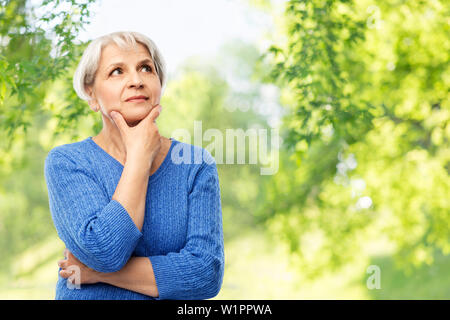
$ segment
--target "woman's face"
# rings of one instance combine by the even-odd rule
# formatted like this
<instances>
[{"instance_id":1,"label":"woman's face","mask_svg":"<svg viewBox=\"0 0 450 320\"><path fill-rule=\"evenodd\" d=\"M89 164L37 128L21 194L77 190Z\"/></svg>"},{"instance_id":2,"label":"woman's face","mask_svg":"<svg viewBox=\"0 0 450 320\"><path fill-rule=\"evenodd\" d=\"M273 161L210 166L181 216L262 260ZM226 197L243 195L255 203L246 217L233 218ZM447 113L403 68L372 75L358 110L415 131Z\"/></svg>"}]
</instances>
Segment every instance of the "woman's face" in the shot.
<instances>
[{"instance_id":1,"label":"woman's face","mask_svg":"<svg viewBox=\"0 0 450 320\"><path fill-rule=\"evenodd\" d=\"M156 72L155 66L147 49L144 45L138 43L136 48L123 49L114 44L110 44L104 47L102 51L98 69L95 76L94 85L87 87L87 91L93 99L88 102L92 109L96 111L100 109L104 115L111 120L110 116L110 112L114 110L120 112L129 126L137 125L140 121L148 115L152 108L160 103L161 88L160 79ZM133 97L142 97L139 99L129 99Z\"/></svg>"}]
</instances>

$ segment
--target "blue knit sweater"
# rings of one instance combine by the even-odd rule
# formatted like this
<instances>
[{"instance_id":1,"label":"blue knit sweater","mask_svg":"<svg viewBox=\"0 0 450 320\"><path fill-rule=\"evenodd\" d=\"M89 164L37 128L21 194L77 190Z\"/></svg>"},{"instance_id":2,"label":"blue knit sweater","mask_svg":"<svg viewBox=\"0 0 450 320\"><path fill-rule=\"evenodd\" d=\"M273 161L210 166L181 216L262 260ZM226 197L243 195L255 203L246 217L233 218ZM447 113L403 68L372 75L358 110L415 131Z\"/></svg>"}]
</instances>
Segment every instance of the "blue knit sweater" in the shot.
<instances>
[{"instance_id":1,"label":"blue knit sweater","mask_svg":"<svg viewBox=\"0 0 450 320\"><path fill-rule=\"evenodd\" d=\"M155 298L103 283L82 284L80 289L67 287L67 280L58 275L56 289L56 299L147 299L153 300L170 299L207 299L216 296L221 288L224 271L224 252L220 190L217 170L214 159L207 150L173 139L168 154L156 172L149 177L143 226L140 232L123 206L112 198L122 174L123 166L89 137L84 140L55 147L48 153L44 169L48 192L50 211L59 236L69 250L85 265L100 272L114 272L122 269L131 256L148 257L153 267L159 297Z\"/></svg>"}]
</instances>

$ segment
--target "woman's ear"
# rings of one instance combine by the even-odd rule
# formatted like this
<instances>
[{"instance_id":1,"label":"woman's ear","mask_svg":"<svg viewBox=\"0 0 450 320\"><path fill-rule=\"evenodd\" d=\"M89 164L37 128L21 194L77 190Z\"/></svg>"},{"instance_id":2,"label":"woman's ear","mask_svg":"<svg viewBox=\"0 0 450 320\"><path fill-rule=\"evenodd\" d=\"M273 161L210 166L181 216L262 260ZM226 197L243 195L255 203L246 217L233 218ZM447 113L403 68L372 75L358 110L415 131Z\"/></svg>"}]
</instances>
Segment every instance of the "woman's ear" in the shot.
<instances>
[{"instance_id":1,"label":"woman's ear","mask_svg":"<svg viewBox=\"0 0 450 320\"><path fill-rule=\"evenodd\" d=\"M88 103L91 109L95 112L99 111L100 108L98 103L97 100L93 99L92 99L88 101Z\"/></svg>"},{"instance_id":2,"label":"woman's ear","mask_svg":"<svg viewBox=\"0 0 450 320\"><path fill-rule=\"evenodd\" d=\"M100 107L96 98L95 99L95 94L94 94L92 89L90 86L86 86L85 88L86 92L91 98L88 102L89 105L91 109L95 112L97 112L100 108Z\"/></svg>"}]
</instances>

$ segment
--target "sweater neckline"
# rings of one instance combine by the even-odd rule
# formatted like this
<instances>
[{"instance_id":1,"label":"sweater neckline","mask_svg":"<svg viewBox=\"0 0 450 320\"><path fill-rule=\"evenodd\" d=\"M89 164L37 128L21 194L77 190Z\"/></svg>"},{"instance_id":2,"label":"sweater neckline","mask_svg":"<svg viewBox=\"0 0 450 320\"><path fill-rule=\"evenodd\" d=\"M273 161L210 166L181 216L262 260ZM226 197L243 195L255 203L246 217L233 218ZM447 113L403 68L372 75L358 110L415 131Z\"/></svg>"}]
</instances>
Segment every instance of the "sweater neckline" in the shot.
<instances>
[{"instance_id":1,"label":"sweater neckline","mask_svg":"<svg viewBox=\"0 0 450 320\"><path fill-rule=\"evenodd\" d=\"M166 169L169 165L172 150L177 140L171 137L171 139L170 137L171 143L169 149L163 161L156 171L151 175L150 174L149 178L150 181L154 181L166 171ZM95 149L99 151L103 154L119 167L122 171L124 167L117 159L113 157L96 143L92 138L92 136L89 136L86 140L90 142L94 147Z\"/></svg>"}]
</instances>

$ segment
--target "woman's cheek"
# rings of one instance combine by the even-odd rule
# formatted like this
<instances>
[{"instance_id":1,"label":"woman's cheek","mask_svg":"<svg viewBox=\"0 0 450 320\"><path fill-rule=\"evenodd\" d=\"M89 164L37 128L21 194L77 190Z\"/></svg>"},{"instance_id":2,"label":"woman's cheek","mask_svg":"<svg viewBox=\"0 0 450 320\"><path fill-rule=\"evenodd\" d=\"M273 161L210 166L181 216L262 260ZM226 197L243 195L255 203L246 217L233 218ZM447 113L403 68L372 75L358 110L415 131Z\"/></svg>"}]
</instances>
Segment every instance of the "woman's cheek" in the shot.
<instances>
[{"instance_id":1,"label":"woman's cheek","mask_svg":"<svg viewBox=\"0 0 450 320\"><path fill-rule=\"evenodd\" d=\"M108 113L113 110L121 111L120 110L122 106L122 105L120 93L123 92L119 88L115 89L111 89L109 90L108 91L104 97L103 101L103 105L106 110Z\"/></svg>"},{"instance_id":2,"label":"woman's cheek","mask_svg":"<svg viewBox=\"0 0 450 320\"><path fill-rule=\"evenodd\" d=\"M161 88L162 90L160 83L159 84L159 79L157 79L157 83L155 83L152 87L152 93L153 99L151 100L155 100L153 102L153 105L160 103L161 93Z\"/></svg>"}]
</instances>

